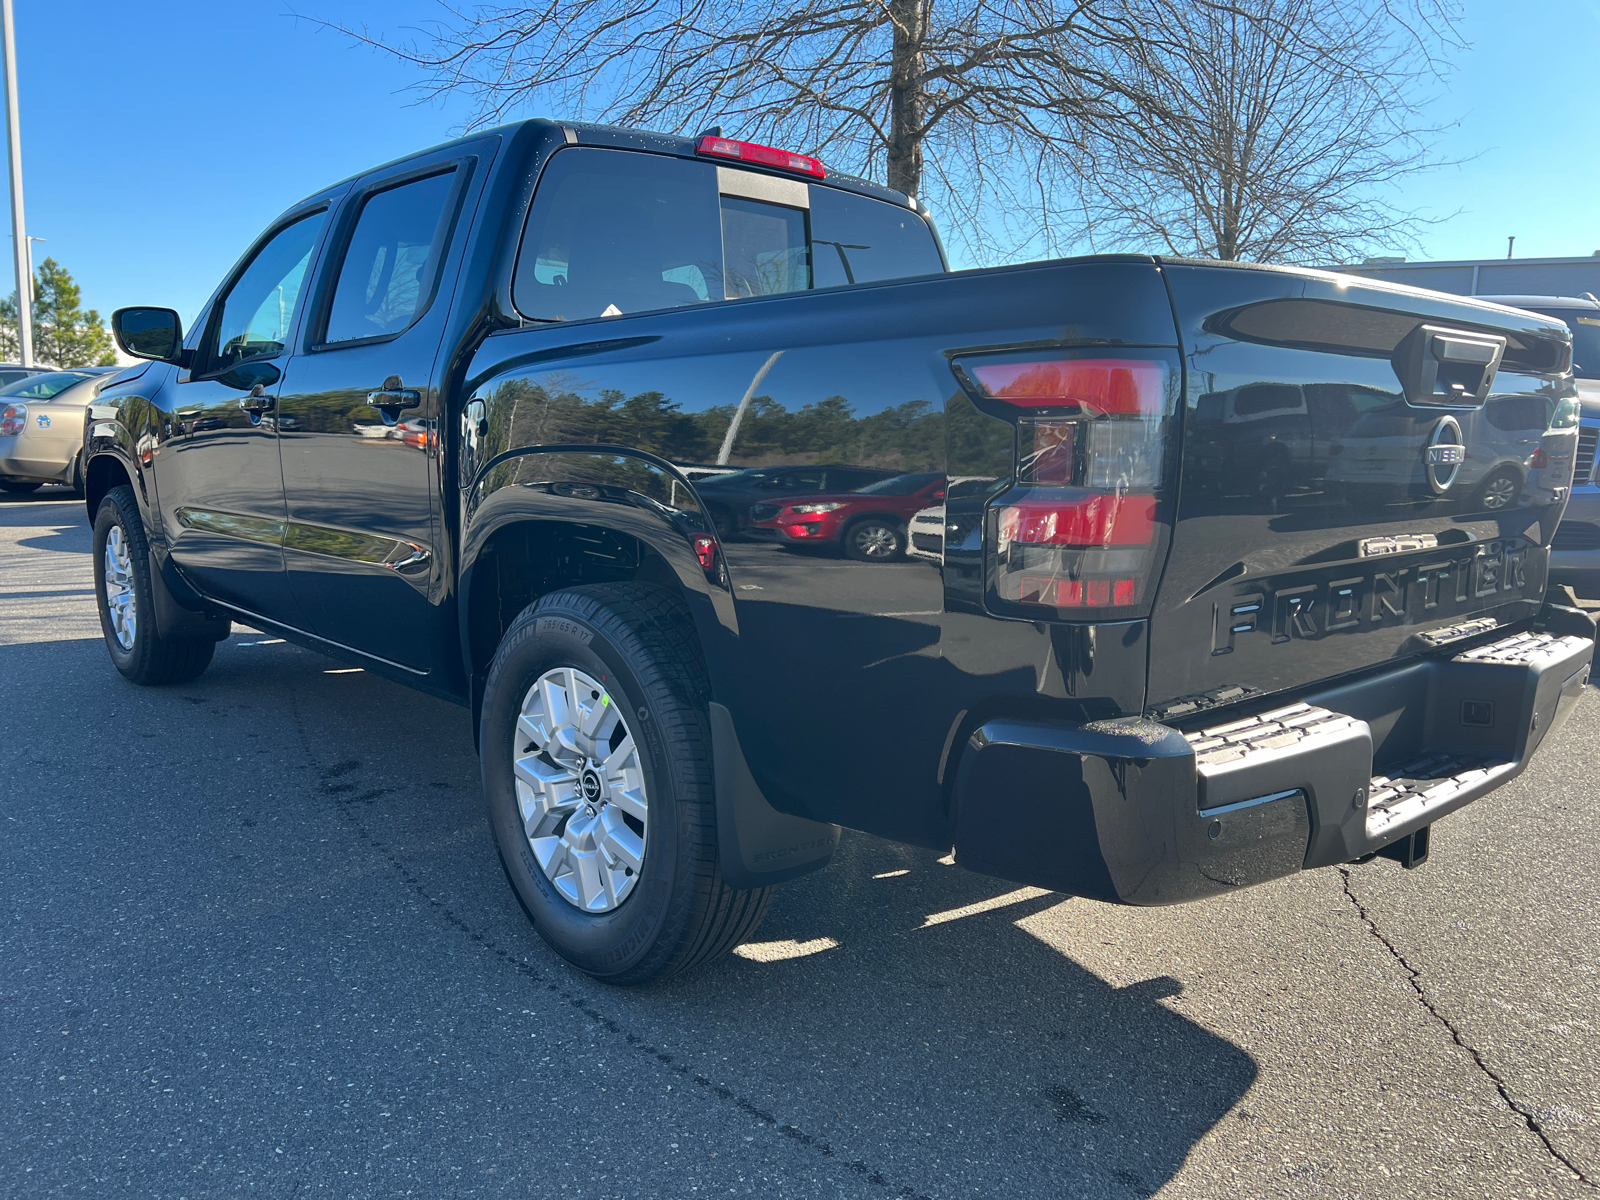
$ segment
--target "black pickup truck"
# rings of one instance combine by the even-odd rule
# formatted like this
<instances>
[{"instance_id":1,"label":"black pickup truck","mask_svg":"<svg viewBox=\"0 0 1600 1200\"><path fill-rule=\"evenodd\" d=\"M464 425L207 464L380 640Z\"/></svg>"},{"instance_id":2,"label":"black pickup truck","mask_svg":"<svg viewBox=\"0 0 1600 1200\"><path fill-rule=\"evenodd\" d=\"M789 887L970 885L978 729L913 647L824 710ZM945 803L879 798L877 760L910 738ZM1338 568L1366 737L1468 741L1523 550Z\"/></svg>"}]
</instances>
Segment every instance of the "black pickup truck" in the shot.
<instances>
[{"instance_id":1,"label":"black pickup truck","mask_svg":"<svg viewBox=\"0 0 1600 1200\"><path fill-rule=\"evenodd\" d=\"M1590 617L1547 599L1548 549L1572 480L1577 424L1568 329L1533 313L1320 272L1117 255L950 273L933 227L914 199L827 170L816 159L711 135L694 139L535 120L471 136L341 182L291 208L251 246L185 335L171 309L121 309L113 322L121 346L144 362L103 391L86 416L85 480L104 637L117 670L141 685L194 678L237 620L473 708L492 827L508 878L540 934L585 972L622 984L658 978L721 953L752 933L779 882L825 865L844 826L939 850L993 876L1114 902L1149 905L1195 900L1307 869L1383 855L1419 863L1433 822L1519 774L1584 691L1594 642ZM919 534L919 557L850 558L803 538L824 516L906 522L892 479L945 475L942 539ZM1489 408L1513 396L1535 424L1513 495L1489 509L1461 478ZM733 468L796 481L769 501L783 542L720 537L709 497ZM1299 440L1286 461L1243 395L1293 395L1269 415Z\"/></svg>"}]
</instances>

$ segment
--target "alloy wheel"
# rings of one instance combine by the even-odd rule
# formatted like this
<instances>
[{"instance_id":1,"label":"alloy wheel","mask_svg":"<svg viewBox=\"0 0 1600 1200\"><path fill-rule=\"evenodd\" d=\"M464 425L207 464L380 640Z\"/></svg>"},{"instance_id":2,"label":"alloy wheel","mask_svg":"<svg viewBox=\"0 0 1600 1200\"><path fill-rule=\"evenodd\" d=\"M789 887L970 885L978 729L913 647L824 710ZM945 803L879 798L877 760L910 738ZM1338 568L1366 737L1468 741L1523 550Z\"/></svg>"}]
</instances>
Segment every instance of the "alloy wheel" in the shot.
<instances>
[{"instance_id":1,"label":"alloy wheel","mask_svg":"<svg viewBox=\"0 0 1600 1200\"><path fill-rule=\"evenodd\" d=\"M117 642L123 651L132 651L137 633L137 609L132 566L126 538L120 525L113 524L107 533L103 556L104 587L107 610Z\"/></svg>"},{"instance_id":2,"label":"alloy wheel","mask_svg":"<svg viewBox=\"0 0 1600 1200\"><path fill-rule=\"evenodd\" d=\"M1503 509L1512 503L1515 498L1516 482L1510 476L1500 475L1489 481L1484 490L1483 497L1483 508L1492 511Z\"/></svg>"},{"instance_id":3,"label":"alloy wheel","mask_svg":"<svg viewBox=\"0 0 1600 1200\"><path fill-rule=\"evenodd\" d=\"M864 556L876 559L884 559L892 557L899 550L899 537L895 530L885 525L874 523L866 523L857 527L851 535L855 546Z\"/></svg>"},{"instance_id":4,"label":"alloy wheel","mask_svg":"<svg viewBox=\"0 0 1600 1200\"><path fill-rule=\"evenodd\" d=\"M549 882L570 904L584 912L599 914L614 910L631 894L640 877L648 833L648 805L640 752L617 705L603 685L575 667L558 667L544 673L525 694L516 726L513 763L517 801L530 849Z\"/></svg>"}]
</instances>

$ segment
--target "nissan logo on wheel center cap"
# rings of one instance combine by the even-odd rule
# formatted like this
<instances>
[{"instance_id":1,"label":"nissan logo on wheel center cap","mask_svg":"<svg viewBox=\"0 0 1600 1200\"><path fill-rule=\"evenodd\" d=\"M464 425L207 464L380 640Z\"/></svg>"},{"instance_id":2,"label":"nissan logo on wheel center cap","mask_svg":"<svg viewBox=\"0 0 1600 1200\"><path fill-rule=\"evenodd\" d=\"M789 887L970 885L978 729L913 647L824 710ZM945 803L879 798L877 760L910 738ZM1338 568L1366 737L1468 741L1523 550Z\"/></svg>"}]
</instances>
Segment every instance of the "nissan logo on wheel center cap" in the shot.
<instances>
[{"instance_id":1,"label":"nissan logo on wheel center cap","mask_svg":"<svg viewBox=\"0 0 1600 1200\"><path fill-rule=\"evenodd\" d=\"M1425 470L1428 483L1434 492L1441 495L1447 492L1457 477L1465 457L1464 439L1460 425L1453 416L1443 416L1435 426L1424 453Z\"/></svg>"},{"instance_id":2,"label":"nissan logo on wheel center cap","mask_svg":"<svg viewBox=\"0 0 1600 1200\"><path fill-rule=\"evenodd\" d=\"M592 770L585 769L580 778L580 784L585 800L590 803L594 803L600 798L602 790L601 782L597 774Z\"/></svg>"}]
</instances>

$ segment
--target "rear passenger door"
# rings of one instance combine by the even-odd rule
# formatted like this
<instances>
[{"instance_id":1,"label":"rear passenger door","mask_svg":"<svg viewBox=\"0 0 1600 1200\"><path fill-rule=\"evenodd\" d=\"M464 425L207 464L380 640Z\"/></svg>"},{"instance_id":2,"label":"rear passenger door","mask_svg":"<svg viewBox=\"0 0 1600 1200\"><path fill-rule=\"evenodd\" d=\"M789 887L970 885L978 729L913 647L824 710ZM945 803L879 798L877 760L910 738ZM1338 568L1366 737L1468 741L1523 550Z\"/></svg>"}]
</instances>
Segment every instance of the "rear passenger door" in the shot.
<instances>
[{"instance_id":1,"label":"rear passenger door","mask_svg":"<svg viewBox=\"0 0 1600 1200\"><path fill-rule=\"evenodd\" d=\"M283 555L290 582L317 636L412 670L427 673L439 662L441 632L437 618L441 581L438 540L440 350L469 220L492 139L406 161L360 180L340 211L316 285L316 305L284 381L279 402L279 427L287 516Z\"/></svg>"}]
</instances>

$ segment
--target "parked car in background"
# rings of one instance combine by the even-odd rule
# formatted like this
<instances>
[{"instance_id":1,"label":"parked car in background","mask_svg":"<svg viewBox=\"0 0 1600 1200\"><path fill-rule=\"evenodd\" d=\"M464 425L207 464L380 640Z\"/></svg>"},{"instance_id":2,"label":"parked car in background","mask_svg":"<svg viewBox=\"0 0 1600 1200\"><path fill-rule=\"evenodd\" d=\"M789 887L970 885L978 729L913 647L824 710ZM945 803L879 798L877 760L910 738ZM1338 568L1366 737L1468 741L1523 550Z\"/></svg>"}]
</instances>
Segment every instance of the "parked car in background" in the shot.
<instances>
[{"instance_id":1,"label":"parked car in background","mask_svg":"<svg viewBox=\"0 0 1600 1200\"><path fill-rule=\"evenodd\" d=\"M0 363L0 387L5 387L29 377L50 372L54 368L42 367L24 367L19 364L7 363Z\"/></svg>"},{"instance_id":2,"label":"parked car in background","mask_svg":"<svg viewBox=\"0 0 1600 1200\"><path fill-rule=\"evenodd\" d=\"M959 543L963 535L960 517L952 517L947 508L948 501L981 496L994 488L1001 481L989 476L958 476L946 478L945 494L940 503L917 511L908 522L906 556L940 565L945 562L945 545L947 537Z\"/></svg>"},{"instance_id":3,"label":"parked car in background","mask_svg":"<svg viewBox=\"0 0 1600 1200\"><path fill-rule=\"evenodd\" d=\"M748 512L753 505L785 497L850 490L897 474L888 470L832 463L826 464L760 467L700 478L694 485L722 537L736 537L745 533L749 523Z\"/></svg>"},{"instance_id":4,"label":"parked car in background","mask_svg":"<svg viewBox=\"0 0 1600 1200\"><path fill-rule=\"evenodd\" d=\"M912 515L931 501L943 500L946 480L943 473L923 472L895 475L846 492L822 492L752 505L748 515L748 533L753 537L796 545L831 545L841 548L848 557L862 561L894 561L904 556L908 542L907 527Z\"/></svg>"},{"instance_id":5,"label":"parked car in background","mask_svg":"<svg viewBox=\"0 0 1600 1200\"><path fill-rule=\"evenodd\" d=\"M1544 465L1543 438L1555 413L1556 400L1548 394L1518 393L1490 396L1479 408L1453 413L1463 450L1460 465L1450 488L1463 512L1498 512L1513 508L1535 470ZM1364 408L1327 448L1330 457L1325 476L1325 486L1360 510L1397 502L1413 502L1432 492L1426 465L1414 447L1414 418L1403 397L1391 396Z\"/></svg>"},{"instance_id":6,"label":"parked car in background","mask_svg":"<svg viewBox=\"0 0 1600 1200\"><path fill-rule=\"evenodd\" d=\"M1596 452L1600 445L1600 300L1589 294L1582 297L1538 296L1490 296L1485 299L1560 319L1571 331L1573 339L1573 368L1580 406L1579 431L1570 500L1553 538L1549 581L1556 586L1571 586L1579 597L1600 600L1600 480L1596 473Z\"/></svg>"},{"instance_id":7,"label":"parked car in background","mask_svg":"<svg viewBox=\"0 0 1600 1200\"><path fill-rule=\"evenodd\" d=\"M945 509L942 503L916 511L908 522L906 553L908 557L942 565L943 557Z\"/></svg>"},{"instance_id":8,"label":"parked car in background","mask_svg":"<svg viewBox=\"0 0 1600 1200\"><path fill-rule=\"evenodd\" d=\"M122 369L114 366L77 368L72 370L30 372L0 388L0 490L15 493L33 492L47 483L67 484L82 492L81 455L85 409L109 379Z\"/></svg>"}]
</instances>

